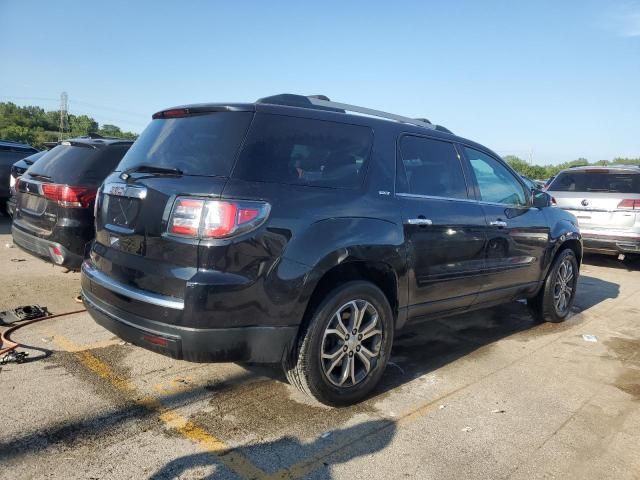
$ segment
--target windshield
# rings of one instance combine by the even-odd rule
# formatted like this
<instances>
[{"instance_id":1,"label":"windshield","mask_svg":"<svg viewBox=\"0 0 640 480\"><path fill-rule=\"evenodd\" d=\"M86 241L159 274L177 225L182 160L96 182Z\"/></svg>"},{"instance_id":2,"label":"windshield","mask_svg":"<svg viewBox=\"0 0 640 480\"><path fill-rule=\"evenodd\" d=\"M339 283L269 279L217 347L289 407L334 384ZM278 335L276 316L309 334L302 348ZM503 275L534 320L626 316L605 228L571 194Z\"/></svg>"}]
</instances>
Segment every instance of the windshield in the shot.
<instances>
[{"instance_id":1,"label":"windshield","mask_svg":"<svg viewBox=\"0 0 640 480\"><path fill-rule=\"evenodd\" d=\"M117 171L129 170L142 165L173 169L177 169L187 175L212 176L229 176L236 154L250 124L253 112L216 112L179 118L153 120L143 132L117 167Z\"/></svg>"},{"instance_id":2,"label":"windshield","mask_svg":"<svg viewBox=\"0 0 640 480\"><path fill-rule=\"evenodd\" d=\"M595 172L591 171L575 171L573 172L562 172L558 176L551 184L548 189L549 191L570 192L592 192L615 193L640 193L640 174L622 172L602 171Z\"/></svg>"}]
</instances>

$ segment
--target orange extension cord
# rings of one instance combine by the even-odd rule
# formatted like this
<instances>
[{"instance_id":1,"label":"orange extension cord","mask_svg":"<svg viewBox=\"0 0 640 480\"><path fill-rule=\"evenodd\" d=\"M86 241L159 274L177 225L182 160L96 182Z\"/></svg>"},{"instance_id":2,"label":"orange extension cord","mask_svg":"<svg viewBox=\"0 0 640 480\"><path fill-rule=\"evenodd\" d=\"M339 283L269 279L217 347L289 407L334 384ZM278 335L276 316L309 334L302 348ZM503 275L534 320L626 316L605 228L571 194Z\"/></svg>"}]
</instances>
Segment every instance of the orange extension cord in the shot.
<instances>
[{"instance_id":1,"label":"orange extension cord","mask_svg":"<svg viewBox=\"0 0 640 480\"><path fill-rule=\"evenodd\" d=\"M40 321L52 319L75 314L81 313L87 311L84 309L52 315L38 318L22 322L9 328L0 334L1 344L3 347L0 351L0 355L5 354L11 351L20 346L20 344L12 341L9 339L9 335L16 330L23 327Z\"/></svg>"}]
</instances>

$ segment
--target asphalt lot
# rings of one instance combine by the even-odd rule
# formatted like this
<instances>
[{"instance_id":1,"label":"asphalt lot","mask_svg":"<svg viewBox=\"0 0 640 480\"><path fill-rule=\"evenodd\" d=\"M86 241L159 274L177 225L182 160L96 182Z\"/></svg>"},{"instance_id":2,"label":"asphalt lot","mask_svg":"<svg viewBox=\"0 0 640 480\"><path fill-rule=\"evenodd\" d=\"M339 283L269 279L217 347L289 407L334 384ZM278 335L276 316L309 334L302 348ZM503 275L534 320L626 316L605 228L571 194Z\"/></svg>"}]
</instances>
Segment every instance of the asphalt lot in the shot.
<instances>
[{"instance_id":1,"label":"asphalt lot","mask_svg":"<svg viewBox=\"0 0 640 480\"><path fill-rule=\"evenodd\" d=\"M582 269L574 314L564 324L536 324L521 303L426 323L401 333L382 384L371 399L351 408L331 409L314 404L286 384L277 368L221 364L203 365L175 361L121 342L94 323L86 313L45 321L16 332L14 339L30 346L30 363L3 365L0 374L0 478L310 478L314 479L393 478L447 479L485 478L640 478L640 262L622 262L606 257L588 257ZM80 278L5 245L12 243L7 220L0 218L0 311L33 302L48 307L53 314L75 310ZM584 341L582 334L596 335L597 342Z\"/></svg>"}]
</instances>

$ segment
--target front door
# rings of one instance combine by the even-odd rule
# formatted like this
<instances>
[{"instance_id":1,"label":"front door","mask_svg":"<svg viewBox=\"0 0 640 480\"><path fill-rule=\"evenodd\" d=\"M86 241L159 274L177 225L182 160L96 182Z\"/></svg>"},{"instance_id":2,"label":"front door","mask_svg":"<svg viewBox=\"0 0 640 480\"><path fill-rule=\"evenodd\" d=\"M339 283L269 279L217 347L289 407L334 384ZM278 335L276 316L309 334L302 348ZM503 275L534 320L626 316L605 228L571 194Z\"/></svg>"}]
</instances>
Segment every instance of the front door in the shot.
<instances>
[{"instance_id":1,"label":"front door","mask_svg":"<svg viewBox=\"0 0 640 480\"><path fill-rule=\"evenodd\" d=\"M405 135L399 140L396 197L402 209L405 237L408 247L410 318L453 309L464 309L474 302L478 288L478 275L482 275L486 246L484 214L480 205L469 199L468 185L457 150L452 143L423 137Z\"/></svg>"},{"instance_id":2,"label":"front door","mask_svg":"<svg viewBox=\"0 0 640 480\"><path fill-rule=\"evenodd\" d=\"M478 303L489 302L516 296L523 291L534 288L542 275L542 258L548 245L549 231L543 212L539 209L531 206L531 191L501 161L488 154L469 147L462 147L476 181L478 199L486 217L486 232L487 240L485 258L487 275L477 300Z\"/></svg>"}]
</instances>

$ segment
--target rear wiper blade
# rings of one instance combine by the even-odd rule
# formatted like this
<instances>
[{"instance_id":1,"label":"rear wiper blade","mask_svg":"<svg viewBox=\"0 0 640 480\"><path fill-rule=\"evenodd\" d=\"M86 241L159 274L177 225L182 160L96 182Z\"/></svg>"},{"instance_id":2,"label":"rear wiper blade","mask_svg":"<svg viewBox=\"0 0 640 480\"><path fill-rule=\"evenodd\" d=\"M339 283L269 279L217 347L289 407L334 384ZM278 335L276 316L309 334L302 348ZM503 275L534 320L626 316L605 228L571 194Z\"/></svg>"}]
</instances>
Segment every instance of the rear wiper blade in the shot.
<instances>
[{"instance_id":1,"label":"rear wiper blade","mask_svg":"<svg viewBox=\"0 0 640 480\"><path fill-rule=\"evenodd\" d=\"M35 178L47 180L51 180L51 176L46 175L42 174L34 173L29 172L30 177Z\"/></svg>"},{"instance_id":2,"label":"rear wiper blade","mask_svg":"<svg viewBox=\"0 0 640 480\"><path fill-rule=\"evenodd\" d=\"M126 180L131 173L146 173L162 175L172 175L179 176L183 175L183 171L177 168L155 166L157 165L141 164L143 165L138 165L125 170L121 173L120 177Z\"/></svg>"}]
</instances>

